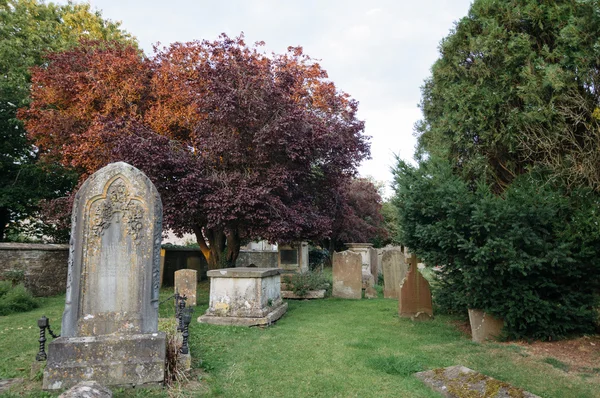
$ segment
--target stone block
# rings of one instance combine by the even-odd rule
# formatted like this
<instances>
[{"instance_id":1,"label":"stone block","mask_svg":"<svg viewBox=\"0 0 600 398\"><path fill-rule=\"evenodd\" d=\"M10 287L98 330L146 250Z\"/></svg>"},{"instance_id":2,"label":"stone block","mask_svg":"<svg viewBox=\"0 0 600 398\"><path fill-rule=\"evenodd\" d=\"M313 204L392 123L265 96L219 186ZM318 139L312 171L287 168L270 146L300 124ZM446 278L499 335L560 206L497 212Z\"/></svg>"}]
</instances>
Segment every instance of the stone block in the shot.
<instances>
[{"instance_id":1,"label":"stone block","mask_svg":"<svg viewBox=\"0 0 600 398\"><path fill-rule=\"evenodd\" d=\"M469 309L468 312L472 335L472 341L481 343L487 340L494 340L500 335L504 326L504 321L493 316L481 310L473 309Z\"/></svg>"},{"instance_id":2,"label":"stone block","mask_svg":"<svg viewBox=\"0 0 600 398\"><path fill-rule=\"evenodd\" d=\"M404 255L402 251L398 249L390 249L383 252L381 260L384 279L384 298L389 298L398 299L400 293L400 289L408 272L408 264L406 263Z\"/></svg>"},{"instance_id":3,"label":"stone block","mask_svg":"<svg viewBox=\"0 0 600 398\"><path fill-rule=\"evenodd\" d=\"M51 390L69 388L81 381L96 381L103 385L130 387L137 386L141 387L159 385L164 381L166 337L164 331L150 334L118 334L98 336L72 337L61 337L53 341L49 347L47 364L44 373L43 388Z\"/></svg>"},{"instance_id":4,"label":"stone block","mask_svg":"<svg viewBox=\"0 0 600 398\"><path fill-rule=\"evenodd\" d=\"M211 270L207 274L210 279L210 296L209 307L204 315L198 318L198 322L222 325L238 325L245 326L268 325L280 318L287 311L287 303L283 302L280 289L280 268L261 268L239 267L215 270Z\"/></svg>"},{"instance_id":5,"label":"stone block","mask_svg":"<svg viewBox=\"0 0 600 398\"><path fill-rule=\"evenodd\" d=\"M362 262L361 255L352 251L344 251L333 253L333 279L332 296L337 297L351 299L362 299Z\"/></svg>"},{"instance_id":6,"label":"stone block","mask_svg":"<svg viewBox=\"0 0 600 398\"><path fill-rule=\"evenodd\" d=\"M463 366L458 365L445 368L431 370L417 373L414 375L428 386L439 393L444 397L450 398L465 397L503 397L540 398L540 397L504 382L495 379L472 370ZM496 392L491 396L490 391Z\"/></svg>"},{"instance_id":7,"label":"stone block","mask_svg":"<svg viewBox=\"0 0 600 398\"><path fill-rule=\"evenodd\" d=\"M60 395L59 398L112 398L113 396L112 391L106 387L94 381L88 381L86 382L81 382L71 388L67 391Z\"/></svg>"},{"instance_id":8,"label":"stone block","mask_svg":"<svg viewBox=\"0 0 600 398\"><path fill-rule=\"evenodd\" d=\"M409 269L404 281L400 289L398 310L400 317L408 317L412 319L417 319L421 320L433 317L431 290L428 281L422 275L417 268L418 260L416 256L412 255L409 259Z\"/></svg>"},{"instance_id":9,"label":"stone block","mask_svg":"<svg viewBox=\"0 0 600 398\"><path fill-rule=\"evenodd\" d=\"M186 295L186 306L196 306L197 304L196 296L197 288L197 271L192 269L182 269L184 270L179 270L174 273L175 281L175 291L182 295Z\"/></svg>"},{"instance_id":10,"label":"stone block","mask_svg":"<svg viewBox=\"0 0 600 398\"><path fill-rule=\"evenodd\" d=\"M369 287L365 289L365 298L370 299L378 298L378 295L377 290L373 287Z\"/></svg>"}]
</instances>

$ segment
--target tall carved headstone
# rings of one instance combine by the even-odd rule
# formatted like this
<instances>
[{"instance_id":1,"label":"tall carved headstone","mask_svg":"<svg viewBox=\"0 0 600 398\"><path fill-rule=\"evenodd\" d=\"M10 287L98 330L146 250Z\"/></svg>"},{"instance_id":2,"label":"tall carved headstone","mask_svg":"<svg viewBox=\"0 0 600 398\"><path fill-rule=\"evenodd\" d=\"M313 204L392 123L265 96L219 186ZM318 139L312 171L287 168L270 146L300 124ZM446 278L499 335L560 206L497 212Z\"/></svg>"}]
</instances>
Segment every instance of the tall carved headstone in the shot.
<instances>
[{"instance_id":1,"label":"tall carved headstone","mask_svg":"<svg viewBox=\"0 0 600 398\"><path fill-rule=\"evenodd\" d=\"M333 271L332 269L333 279L332 296L336 297L352 299L362 299L362 264L361 255L352 251L344 251L342 252L334 252L333 259Z\"/></svg>"},{"instance_id":2,"label":"tall carved headstone","mask_svg":"<svg viewBox=\"0 0 600 398\"><path fill-rule=\"evenodd\" d=\"M61 337L50 343L43 385L46 390L67 388L81 381L94 380L104 385L136 386L161 383L164 377L165 334L158 331L158 308L160 277L160 249L162 226L162 205L159 194L152 183L142 172L130 165L121 162L108 165L94 174L82 185L75 198L73 209L66 300L62 323Z\"/></svg>"},{"instance_id":3,"label":"tall carved headstone","mask_svg":"<svg viewBox=\"0 0 600 398\"><path fill-rule=\"evenodd\" d=\"M407 259L409 265L409 269L404 282L400 288L398 312L400 317L409 317L414 320L427 320L433 318L432 302L432 298L429 284L418 269L417 265L419 261L415 255L411 254Z\"/></svg>"},{"instance_id":4,"label":"tall carved headstone","mask_svg":"<svg viewBox=\"0 0 600 398\"><path fill-rule=\"evenodd\" d=\"M382 256L382 264L384 279L384 298L392 298L397 299L400 292L400 289L408 271L408 265L405 261L404 253L398 249L389 249L384 252Z\"/></svg>"}]
</instances>

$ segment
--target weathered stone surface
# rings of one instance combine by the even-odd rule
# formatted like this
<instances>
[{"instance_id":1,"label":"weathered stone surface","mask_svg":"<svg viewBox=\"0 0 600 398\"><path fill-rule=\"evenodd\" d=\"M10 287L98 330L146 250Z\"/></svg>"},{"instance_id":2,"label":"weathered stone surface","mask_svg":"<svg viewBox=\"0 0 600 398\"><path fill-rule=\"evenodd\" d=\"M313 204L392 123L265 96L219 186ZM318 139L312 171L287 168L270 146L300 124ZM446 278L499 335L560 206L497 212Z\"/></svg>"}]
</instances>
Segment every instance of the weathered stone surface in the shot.
<instances>
[{"instance_id":1,"label":"weathered stone surface","mask_svg":"<svg viewBox=\"0 0 600 398\"><path fill-rule=\"evenodd\" d=\"M161 249L160 252L160 286L163 286L163 281L165 273L165 261L166 251L165 249Z\"/></svg>"},{"instance_id":2,"label":"weathered stone surface","mask_svg":"<svg viewBox=\"0 0 600 398\"><path fill-rule=\"evenodd\" d=\"M94 174L82 185L74 200L66 302L61 333L64 337L106 334L123 331L130 333L150 333L157 330L159 285L160 281L160 247L162 227L162 204L159 195L151 181L140 171L125 163L121 162L108 165Z\"/></svg>"},{"instance_id":3,"label":"weathered stone surface","mask_svg":"<svg viewBox=\"0 0 600 398\"><path fill-rule=\"evenodd\" d=\"M401 285L402 285L408 272L409 267L405 260L403 252L398 249L390 249L383 252L382 259L381 259L384 278L384 298L389 298L398 299Z\"/></svg>"},{"instance_id":4,"label":"weathered stone surface","mask_svg":"<svg viewBox=\"0 0 600 398\"><path fill-rule=\"evenodd\" d=\"M177 357L177 365L178 369L185 371L189 371L191 368L191 354L185 354L179 353Z\"/></svg>"},{"instance_id":5,"label":"weathered stone surface","mask_svg":"<svg viewBox=\"0 0 600 398\"><path fill-rule=\"evenodd\" d=\"M0 393L3 393L8 391L14 386L23 382L25 380L22 378L11 378L13 379L8 379L0 380Z\"/></svg>"},{"instance_id":6,"label":"weathered stone surface","mask_svg":"<svg viewBox=\"0 0 600 398\"><path fill-rule=\"evenodd\" d=\"M358 253L361 257L362 269L362 289L374 286L375 282L375 277L373 277L371 269L371 256L372 244L368 243L344 243L344 245L348 247L348 250Z\"/></svg>"},{"instance_id":7,"label":"weathered stone surface","mask_svg":"<svg viewBox=\"0 0 600 398\"><path fill-rule=\"evenodd\" d=\"M378 279L379 275L378 262L378 250L373 248L369 248L370 266L370 270L372 275L374 279L374 283L377 284Z\"/></svg>"},{"instance_id":8,"label":"weathered stone surface","mask_svg":"<svg viewBox=\"0 0 600 398\"><path fill-rule=\"evenodd\" d=\"M71 388L67 391L60 395L59 398L112 398L113 396L112 391L108 388L100 384L95 381L88 381L84 382L81 382Z\"/></svg>"},{"instance_id":9,"label":"weathered stone surface","mask_svg":"<svg viewBox=\"0 0 600 398\"><path fill-rule=\"evenodd\" d=\"M367 287L365 290L365 298L369 299L373 299L378 297L378 295L377 290L373 287Z\"/></svg>"},{"instance_id":10,"label":"weathered stone surface","mask_svg":"<svg viewBox=\"0 0 600 398\"><path fill-rule=\"evenodd\" d=\"M291 245L282 245L278 246L278 268L287 271L299 273L307 272L309 270L308 263L308 242L299 242Z\"/></svg>"},{"instance_id":11,"label":"weathered stone surface","mask_svg":"<svg viewBox=\"0 0 600 398\"><path fill-rule=\"evenodd\" d=\"M531 398L541 398L533 394L477 372L463 366L458 365L445 368L416 373L415 376L434 390L449 398L474 397L483 397L506 398L514 397Z\"/></svg>"},{"instance_id":12,"label":"weathered stone surface","mask_svg":"<svg viewBox=\"0 0 600 398\"><path fill-rule=\"evenodd\" d=\"M289 290L282 290L281 293L282 298L287 299L321 299L325 297L326 289L321 289L323 290L312 290L307 292L304 296L300 296L296 295L293 291Z\"/></svg>"},{"instance_id":13,"label":"weathered stone surface","mask_svg":"<svg viewBox=\"0 0 600 398\"><path fill-rule=\"evenodd\" d=\"M13 280L22 281L25 287L35 296L50 296L64 294L66 288L68 258L69 254L69 245L46 244L4 243L0 243L0 280Z\"/></svg>"},{"instance_id":14,"label":"weathered stone surface","mask_svg":"<svg viewBox=\"0 0 600 398\"><path fill-rule=\"evenodd\" d=\"M504 321L493 316L481 310L473 309L468 310L472 336L472 341L480 343L490 339L493 340L499 337L504 326Z\"/></svg>"},{"instance_id":15,"label":"weathered stone surface","mask_svg":"<svg viewBox=\"0 0 600 398\"><path fill-rule=\"evenodd\" d=\"M175 272L175 291L182 295L186 295L186 306L196 306L197 278L197 271L190 269L185 269L183 270L179 270Z\"/></svg>"},{"instance_id":16,"label":"weathered stone surface","mask_svg":"<svg viewBox=\"0 0 600 398\"><path fill-rule=\"evenodd\" d=\"M428 281L422 275L417 268L418 260L414 254L408 259L409 265L409 269L404 281L400 289L399 300L399 316L404 317L408 317L421 320L426 319L426 315L433 317L431 292Z\"/></svg>"},{"instance_id":17,"label":"weathered stone surface","mask_svg":"<svg viewBox=\"0 0 600 398\"><path fill-rule=\"evenodd\" d=\"M255 265L259 268L277 268L279 255L277 251L240 251L238 258L236 262L236 267L247 267L251 264Z\"/></svg>"},{"instance_id":18,"label":"weathered stone surface","mask_svg":"<svg viewBox=\"0 0 600 398\"><path fill-rule=\"evenodd\" d=\"M198 322L224 325L241 325L245 326L268 325L281 317L287 309L287 304L282 301L280 289L280 268L247 268L231 268L216 270L212 270L207 273L211 279L210 286L210 298L209 307L204 315L198 318Z\"/></svg>"},{"instance_id":19,"label":"weathered stone surface","mask_svg":"<svg viewBox=\"0 0 600 398\"><path fill-rule=\"evenodd\" d=\"M54 340L50 346L47 364L44 374L43 388L49 390L68 388L81 381L95 380L104 385L113 386L149 386L162 384L164 373L166 338L164 331L150 334L115 334L111 335L61 338Z\"/></svg>"},{"instance_id":20,"label":"weathered stone surface","mask_svg":"<svg viewBox=\"0 0 600 398\"><path fill-rule=\"evenodd\" d=\"M352 251L344 251L342 252L334 252L333 257L333 279L332 296L337 297L351 299L362 299L362 262L360 254Z\"/></svg>"},{"instance_id":21,"label":"weathered stone surface","mask_svg":"<svg viewBox=\"0 0 600 398\"><path fill-rule=\"evenodd\" d=\"M161 383L164 376L165 334L157 332L158 320L158 298L160 279L160 249L162 226L162 204L156 188L146 176L132 166L121 162L108 165L94 174L82 186L74 199L65 309L62 322L61 337L51 342L48 349L48 363L44 373L44 389L68 388L81 381L95 380L105 385L144 385Z\"/></svg>"}]
</instances>

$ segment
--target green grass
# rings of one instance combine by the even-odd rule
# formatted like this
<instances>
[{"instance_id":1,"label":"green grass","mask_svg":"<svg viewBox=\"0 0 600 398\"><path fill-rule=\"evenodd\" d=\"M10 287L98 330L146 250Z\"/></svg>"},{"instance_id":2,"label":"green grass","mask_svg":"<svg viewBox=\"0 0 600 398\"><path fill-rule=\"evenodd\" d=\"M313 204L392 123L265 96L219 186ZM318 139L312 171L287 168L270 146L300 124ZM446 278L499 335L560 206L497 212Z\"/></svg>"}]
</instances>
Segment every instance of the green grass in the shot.
<instances>
[{"instance_id":1,"label":"green grass","mask_svg":"<svg viewBox=\"0 0 600 398\"><path fill-rule=\"evenodd\" d=\"M369 300L351 300L331 299L307 301L289 301L288 313L273 326L266 328L223 327L192 322L190 343L195 371L190 378L188 385L180 387L173 396L269 397L440 397L411 375L418 371L460 364L544 397L595 397L600 386L600 376L580 377L557 368L555 364L525 356L514 345L472 343L449 323L453 318L438 316L432 321L417 323L397 317L397 301L381 298ZM64 297L43 299L39 309L26 313L0 317L0 378L29 377L29 368L37 350L37 318L43 314L47 315L58 332ZM115 397L162 397L168 394L161 390L136 390L115 390ZM208 283L202 283L198 292L198 308L194 318L202 314L208 305ZM33 380L15 392L36 397L41 395L40 382ZM170 301L161 305L161 316L171 316L175 312ZM160 297L165 298L172 294L172 290L163 290Z\"/></svg>"}]
</instances>

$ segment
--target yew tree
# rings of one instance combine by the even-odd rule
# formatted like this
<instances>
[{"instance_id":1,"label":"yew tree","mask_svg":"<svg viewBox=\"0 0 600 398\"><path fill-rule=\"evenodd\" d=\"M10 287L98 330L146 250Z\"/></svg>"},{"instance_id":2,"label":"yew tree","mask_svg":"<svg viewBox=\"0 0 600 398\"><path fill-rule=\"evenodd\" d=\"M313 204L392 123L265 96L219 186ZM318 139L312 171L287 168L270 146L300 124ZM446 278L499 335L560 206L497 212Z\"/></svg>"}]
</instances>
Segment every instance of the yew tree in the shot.
<instances>
[{"instance_id":1,"label":"yew tree","mask_svg":"<svg viewBox=\"0 0 600 398\"><path fill-rule=\"evenodd\" d=\"M44 156L53 158L88 175L111 161L124 160L138 167L151 178L161 193L165 209L165 225L178 233L193 232L211 269L235 263L242 240L259 238L282 242L300 239L321 239L331 232L336 194L340 186L353 176L360 161L369 155L368 138L363 134L364 123L356 118L357 102L337 88L321 67L298 47L290 47L286 53L268 55L261 51L261 42L249 47L241 37L233 38L222 35L216 40L173 44L157 51L153 58L146 58L133 47L117 43L107 46L91 42L70 51L52 54L46 66L33 71L32 106L20 114Z\"/></svg>"}]
</instances>

